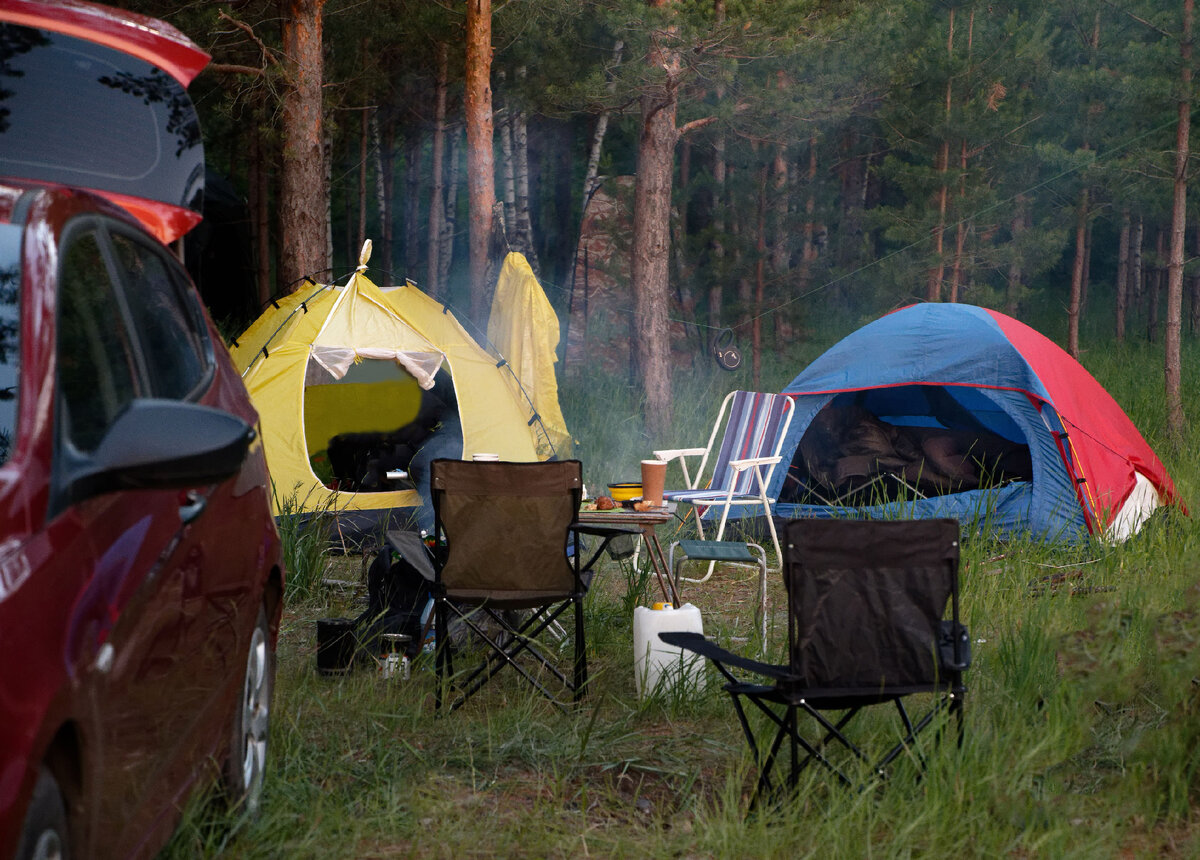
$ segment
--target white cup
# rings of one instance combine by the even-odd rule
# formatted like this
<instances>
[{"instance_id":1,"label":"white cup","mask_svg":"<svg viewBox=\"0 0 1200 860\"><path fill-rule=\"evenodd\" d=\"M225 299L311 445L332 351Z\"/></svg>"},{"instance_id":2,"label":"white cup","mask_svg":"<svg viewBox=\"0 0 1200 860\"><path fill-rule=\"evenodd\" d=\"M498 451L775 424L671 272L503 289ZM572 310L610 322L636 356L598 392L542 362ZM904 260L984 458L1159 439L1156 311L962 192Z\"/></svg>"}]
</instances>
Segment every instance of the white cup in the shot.
<instances>
[{"instance_id":1,"label":"white cup","mask_svg":"<svg viewBox=\"0 0 1200 860\"><path fill-rule=\"evenodd\" d=\"M499 455L494 453L477 453L472 456L473 461L480 462L499 462Z\"/></svg>"}]
</instances>

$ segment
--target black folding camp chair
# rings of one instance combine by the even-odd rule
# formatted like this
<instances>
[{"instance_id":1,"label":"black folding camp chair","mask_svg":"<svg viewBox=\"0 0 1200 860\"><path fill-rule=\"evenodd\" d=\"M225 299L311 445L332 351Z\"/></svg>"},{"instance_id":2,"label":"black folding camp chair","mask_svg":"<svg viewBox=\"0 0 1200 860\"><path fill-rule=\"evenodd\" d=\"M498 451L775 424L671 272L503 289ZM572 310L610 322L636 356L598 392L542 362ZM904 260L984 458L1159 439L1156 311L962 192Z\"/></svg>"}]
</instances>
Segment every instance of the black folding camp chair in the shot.
<instances>
[{"instance_id":1,"label":"black folding camp chair","mask_svg":"<svg viewBox=\"0 0 1200 860\"><path fill-rule=\"evenodd\" d=\"M802 771L815 760L846 786L863 786L870 776L886 776L888 766L907 750L924 766L915 742L922 731L953 716L962 742L963 675L970 662L969 636L959 621L958 577L959 525L954 519L910 521L792 520L785 527L784 575L789 607L788 664L766 664L728 652L696 633L661 633L663 642L698 653L712 661L728 681L726 685L760 774L752 805L764 794L776 791L771 772L782 746L787 742L790 764L787 787L794 788ZM865 708L892 702L899 720L899 737L880 757L871 758L849 733L852 720ZM759 744L743 704L745 699L768 718L763 730L776 729L769 745ZM933 697L924 715L913 721L903 700L919 693ZM746 681L741 675L758 676L767 683ZM860 765L871 765L866 777ZM949 601L950 619L943 619Z\"/></svg>"},{"instance_id":2,"label":"black folding camp chair","mask_svg":"<svg viewBox=\"0 0 1200 860\"><path fill-rule=\"evenodd\" d=\"M462 690L449 709L455 710L505 666L510 666L545 696L562 707L564 703L542 682L547 675L561 683L576 702L583 696L587 678L583 609L583 600L595 564L612 538L639 530L609 526L583 526L576 522L582 494L581 463L575 460L530 463L480 462L440 459L431 464L431 487L437 539L434 555L435 644L438 681L436 705L441 708L444 683L452 677ZM487 648L486 659L462 678L455 678L449 628L451 614L459 618ZM568 678L538 639L566 634L558 619L573 607L573 671ZM585 563L580 534L592 534L603 538Z\"/></svg>"}]
</instances>

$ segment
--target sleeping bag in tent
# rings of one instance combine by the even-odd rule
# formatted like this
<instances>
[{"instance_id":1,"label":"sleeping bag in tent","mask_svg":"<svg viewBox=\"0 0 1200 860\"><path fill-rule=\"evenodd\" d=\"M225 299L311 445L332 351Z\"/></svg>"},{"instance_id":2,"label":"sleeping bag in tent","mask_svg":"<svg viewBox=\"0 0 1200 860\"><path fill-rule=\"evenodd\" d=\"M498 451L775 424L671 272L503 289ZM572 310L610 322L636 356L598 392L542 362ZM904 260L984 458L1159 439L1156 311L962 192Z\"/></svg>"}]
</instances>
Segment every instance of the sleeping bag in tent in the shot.
<instances>
[{"instance_id":1,"label":"sleeping bag in tent","mask_svg":"<svg viewBox=\"0 0 1200 860\"><path fill-rule=\"evenodd\" d=\"M850 334L819 357L783 390L795 399L795 414L782 450L787 468L777 469L770 489L779 516L955 517L975 531L1003 536L1029 535L1042 540L1076 542L1091 535L1114 541L1128 538L1160 504L1181 504L1169 474L1128 417L1099 383L1060 347L1028 326L998 312L962 304L919 304L896 311Z\"/></svg>"}]
</instances>

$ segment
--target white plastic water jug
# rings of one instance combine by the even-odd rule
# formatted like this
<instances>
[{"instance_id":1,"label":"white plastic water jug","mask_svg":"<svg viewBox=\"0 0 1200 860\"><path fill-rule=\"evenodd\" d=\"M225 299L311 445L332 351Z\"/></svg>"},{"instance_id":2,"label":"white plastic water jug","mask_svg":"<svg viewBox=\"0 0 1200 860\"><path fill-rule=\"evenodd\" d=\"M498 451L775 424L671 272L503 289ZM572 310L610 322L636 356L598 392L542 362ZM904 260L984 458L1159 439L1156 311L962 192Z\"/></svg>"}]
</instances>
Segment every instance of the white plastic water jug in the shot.
<instances>
[{"instance_id":1,"label":"white plastic water jug","mask_svg":"<svg viewBox=\"0 0 1200 860\"><path fill-rule=\"evenodd\" d=\"M641 698L652 693L664 676L672 683L684 678L692 689L699 690L704 686L703 657L668 645L659 640L659 632L676 631L703 633L701 611L689 602L676 609L666 604L656 604L656 608L636 607L634 611L634 663L637 694Z\"/></svg>"}]
</instances>

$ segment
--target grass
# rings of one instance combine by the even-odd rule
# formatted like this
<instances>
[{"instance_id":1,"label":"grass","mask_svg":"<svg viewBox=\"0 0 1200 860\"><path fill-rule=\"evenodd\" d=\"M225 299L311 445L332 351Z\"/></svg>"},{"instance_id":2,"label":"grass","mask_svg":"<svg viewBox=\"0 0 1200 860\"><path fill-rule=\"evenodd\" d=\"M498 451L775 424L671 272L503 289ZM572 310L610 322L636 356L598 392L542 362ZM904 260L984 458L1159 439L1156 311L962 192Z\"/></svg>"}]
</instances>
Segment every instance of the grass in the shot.
<instances>
[{"instance_id":1,"label":"grass","mask_svg":"<svg viewBox=\"0 0 1200 860\"><path fill-rule=\"evenodd\" d=\"M921 856L1099 857L1200 856L1200 532L1194 519L1168 512L1120 547L1092 544L1072 548L975 540L963 545L963 615L975 641L963 747L927 745L928 768L923 778L902 761L880 791L853 793L830 787L813 770L792 799L748 817L745 803L756 777L732 709L714 678L696 695L661 695L639 703L634 694L630 618L633 606L654 599L654 584L626 563L606 566L586 604L592 687L581 709L566 717L504 672L457 714L434 717L432 671L419 661L408 683L386 683L365 668L344 679L315 674L315 618L358 613L354 597L321 589L319 575L304 591L293 590L282 624L266 796L257 821L231 819L202 799L193 800L165 857L257 858L528 857L898 857ZM652 443L629 416L639 412L633 394L612 380L591 380L563 388L590 485L629 478ZM1200 449L1200 431L1175 450L1165 444L1159 351L1134 345L1094 351L1091 365L1161 453L1185 500L1195 497L1200 469L1188 452ZM721 568L708 583L688 587L684 596L703 609L706 633L732 642L749 637L755 605L755 572ZM724 391L748 381L715 372L687 374L675 392L680 437L662 445L687 444L707 430ZM305 562L342 579L359 578L359 559L342 557ZM785 637L782 586L774 575L771 584L774 647ZM780 389L794 371L782 366L764 374L764 388ZM1188 390L1186 411L1200 416L1197 391Z\"/></svg>"}]
</instances>

